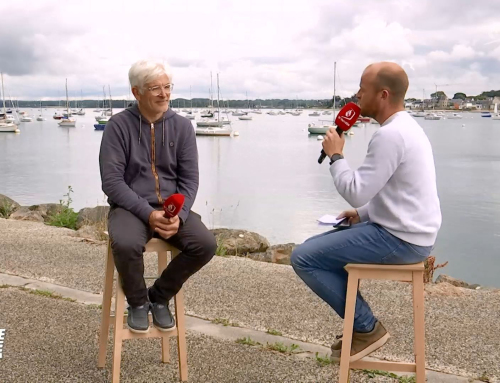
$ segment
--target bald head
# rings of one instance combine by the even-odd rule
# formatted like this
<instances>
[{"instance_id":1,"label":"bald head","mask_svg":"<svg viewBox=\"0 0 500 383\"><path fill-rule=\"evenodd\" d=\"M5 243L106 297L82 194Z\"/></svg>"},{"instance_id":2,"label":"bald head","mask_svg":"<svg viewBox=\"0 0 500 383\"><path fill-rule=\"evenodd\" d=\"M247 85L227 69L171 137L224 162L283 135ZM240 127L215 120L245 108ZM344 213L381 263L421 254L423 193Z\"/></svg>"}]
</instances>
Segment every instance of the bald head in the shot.
<instances>
[{"instance_id":1,"label":"bald head","mask_svg":"<svg viewBox=\"0 0 500 383\"><path fill-rule=\"evenodd\" d=\"M409 83L407 74L402 67L395 63L389 62L380 62L369 65L365 70L365 74L371 78L372 83L379 91L384 89L388 91L390 96L388 101L392 104L395 105L404 103L404 98L408 88Z\"/></svg>"}]
</instances>

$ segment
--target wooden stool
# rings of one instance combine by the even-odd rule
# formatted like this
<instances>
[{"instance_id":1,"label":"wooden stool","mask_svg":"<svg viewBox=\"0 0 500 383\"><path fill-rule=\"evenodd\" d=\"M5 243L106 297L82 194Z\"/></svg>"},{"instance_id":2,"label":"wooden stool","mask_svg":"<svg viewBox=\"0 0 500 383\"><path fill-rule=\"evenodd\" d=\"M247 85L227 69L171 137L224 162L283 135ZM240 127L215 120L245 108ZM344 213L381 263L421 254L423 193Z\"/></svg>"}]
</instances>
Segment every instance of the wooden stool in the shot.
<instances>
[{"instance_id":1,"label":"wooden stool","mask_svg":"<svg viewBox=\"0 0 500 383\"><path fill-rule=\"evenodd\" d=\"M127 317L125 313L125 296L121 284L117 281L116 285L115 308L115 315L111 315L111 305L115 267L109 239L108 244L105 274L99 347L98 367L104 368L106 359L106 351L110 324L110 319L114 318L113 324L114 328L114 340L112 374L112 382L119 382L121 357L122 341L127 339L160 337L162 346L162 363L170 363L169 346L169 337L177 336L180 381L187 381L188 377L184 311L184 302L182 288L174 298L175 306L176 329L168 332L162 332L152 326L147 333L135 333L124 327L123 325ZM156 252L158 256L158 275L167 267L167 256L169 251L173 259L180 251L161 239L153 238L146 245L145 252ZM145 279L155 279L158 277L145 277Z\"/></svg>"},{"instance_id":2,"label":"wooden stool","mask_svg":"<svg viewBox=\"0 0 500 383\"><path fill-rule=\"evenodd\" d=\"M371 369L389 371L416 372L416 383L425 383L425 335L424 312L424 263L408 265L386 265L364 264L349 264L344 267L349 274L346 298L346 303L342 344L339 383L348 383L349 369ZM403 281L413 282L414 344L415 363L407 363L380 361L368 361L360 360L350 363L350 356L356 299L360 279L373 279Z\"/></svg>"}]
</instances>

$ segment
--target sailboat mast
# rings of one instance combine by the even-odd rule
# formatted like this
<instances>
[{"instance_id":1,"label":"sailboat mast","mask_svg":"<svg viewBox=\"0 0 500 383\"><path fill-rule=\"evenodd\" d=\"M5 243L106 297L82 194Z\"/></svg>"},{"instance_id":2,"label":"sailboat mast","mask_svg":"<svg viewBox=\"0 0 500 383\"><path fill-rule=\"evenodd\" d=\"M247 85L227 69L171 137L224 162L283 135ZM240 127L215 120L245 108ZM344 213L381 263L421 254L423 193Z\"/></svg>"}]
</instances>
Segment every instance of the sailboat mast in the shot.
<instances>
[{"instance_id":1,"label":"sailboat mast","mask_svg":"<svg viewBox=\"0 0 500 383\"><path fill-rule=\"evenodd\" d=\"M336 99L336 62L334 62L334 88L333 105L333 122L335 121L335 117Z\"/></svg>"},{"instance_id":2,"label":"sailboat mast","mask_svg":"<svg viewBox=\"0 0 500 383\"><path fill-rule=\"evenodd\" d=\"M191 114L192 112L192 108L193 108L192 104L193 100L192 102L191 86L190 87L190 93L191 107Z\"/></svg>"},{"instance_id":3,"label":"sailboat mast","mask_svg":"<svg viewBox=\"0 0 500 383\"><path fill-rule=\"evenodd\" d=\"M220 121L220 110L219 93L220 93L219 86L219 73L217 73L217 86L218 90L217 97L218 115L218 121Z\"/></svg>"},{"instance_id":4,"label":"sailboat mast","mask_svg":"<svg viewBox=\"0 0 500 383\"><path fill-rule=\"evenodd\" d=\"M210 89L211 105L212 110L213 108L213 86L212 75L212 71L211 74L211 85Z\"/></svg>"},{"instance_id":5,"label":"sailboat mast","mask_svg":"<svg viewBox=\"0 0 500 383\"><path fill-rule=\"evenodd\" d=\"M110 85L108 83L108 88L110 99L110 111L111 115L113 114L112 111L112 101L110 89Z\"/></svg>"},{"instance_id":6,"label":"sailboat mast","mask_svg":"<svg viewBox=\"0 0 500 383\"><path fill-rule=\"evenodd\" d=\"M67 77L66 80L66 104L68 119L70 115L69 108L68 92L67 83Z\"/></svg>"},{"instance_id":7,"label":"sailboat mast","mask_svg":"<svg viewBox=\"0 0 500 383\"><path fill-rule=\"evenodd\" d=\"M3 77L3 73L1 73L2 92L3 108L3 112L5 116L6 113L5 99L4 92L4 88Z\"/></svg>"}]
</instances>

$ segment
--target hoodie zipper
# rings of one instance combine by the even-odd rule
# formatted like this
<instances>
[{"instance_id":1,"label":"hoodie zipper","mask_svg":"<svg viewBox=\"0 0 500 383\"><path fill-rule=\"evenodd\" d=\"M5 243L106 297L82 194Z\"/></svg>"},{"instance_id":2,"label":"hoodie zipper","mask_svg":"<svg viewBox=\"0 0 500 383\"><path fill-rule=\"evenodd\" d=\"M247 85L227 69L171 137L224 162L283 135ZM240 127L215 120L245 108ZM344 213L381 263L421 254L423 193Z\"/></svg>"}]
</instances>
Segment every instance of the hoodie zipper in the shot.
<instances>
[{"instance_id":1,"label":"hoodie zipper","mask_svg":"<svg viewBox=\"0 0 500 383\"><path fill-rule=\"evenodd\" d=\"M156 160L155 141L155 136L154 123L151 123L151 164L152 172L154 176L155 180L156 192L159 203L162 204L163 202L160 192L159 178L157 173L155 164Z\"/></svg>"}]
</instances>

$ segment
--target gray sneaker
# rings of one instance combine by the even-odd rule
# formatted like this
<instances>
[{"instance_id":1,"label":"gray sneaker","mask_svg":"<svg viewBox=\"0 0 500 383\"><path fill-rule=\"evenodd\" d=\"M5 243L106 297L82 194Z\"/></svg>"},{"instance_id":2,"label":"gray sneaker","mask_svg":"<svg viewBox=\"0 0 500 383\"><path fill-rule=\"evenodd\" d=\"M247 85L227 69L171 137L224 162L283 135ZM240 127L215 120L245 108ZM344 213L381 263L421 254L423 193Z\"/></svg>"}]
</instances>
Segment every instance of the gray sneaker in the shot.
<instances>
[{"instance_id":1,"label":"gray sneaker","mask_svg":"<svg viewBox=\"0 0 500 383\"><path fill-rule=\"evenodd\" d=\"M153 320L153 324L159 331L166 332L171 331L175 329L175 321L170 311L167 302L167 305L156 303L151 303L151 309Z\"/></svg>"},{"instance_id":2,"label":"gray sneaker","mask_svg":"<svg viewBox=\"0 0 500 383\"><path fill-rule=\"evenodd\" d=\"M353 332L350 362L353 362L363 358L384 345L390 337L389 333L379 321L377 321L374 328L371 332L365 333ZM342 340L340 339L331 346L332 353L330 358L332 361L339 362L340 360L342 345Z\"/></svg>"},{"instance_id":3,"label":"gray sneaker","mask_svg":"<svg viewBox=\"0 0 500 383\"><path fill-rule=\"evenodd\" d=\"M128 310L127 323L130 331L137 333L147 333L149 330L149 320L148 316L149 310L149 304L147 303L141 306L135 307L128 306Z\"/></svg>"}]
</instances>

